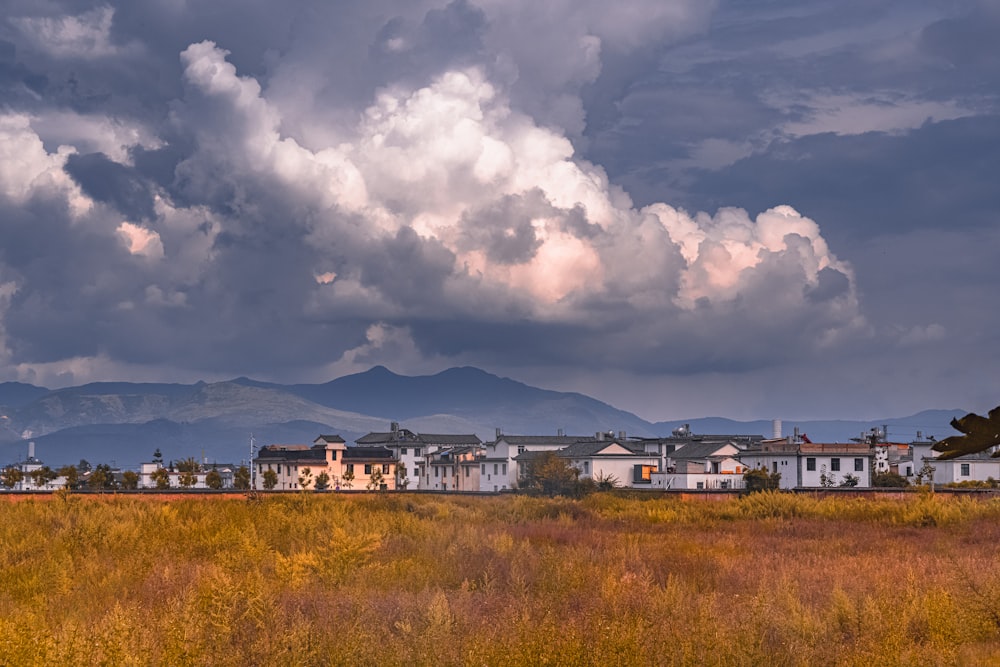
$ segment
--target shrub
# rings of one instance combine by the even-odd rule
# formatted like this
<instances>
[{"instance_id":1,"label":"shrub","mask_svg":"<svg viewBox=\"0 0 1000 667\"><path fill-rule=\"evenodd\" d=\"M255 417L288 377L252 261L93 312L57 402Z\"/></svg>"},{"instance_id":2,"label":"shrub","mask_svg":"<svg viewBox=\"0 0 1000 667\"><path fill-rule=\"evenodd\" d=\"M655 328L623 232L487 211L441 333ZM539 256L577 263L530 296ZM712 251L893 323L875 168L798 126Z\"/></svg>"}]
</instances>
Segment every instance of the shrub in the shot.
<instances>
[{"instance_id":1,"label":"shrub","mask_svg":"<svg viewBox=\"0 0 1000 667\"><path fill-rule=\"evenodd\" d=\"M872 485L875 487L898 488L902 488L910 486L908 480L903 476L893 472L885 472L883 473L875 473L872 477Z\"/></svg>"},{"instance_id":2,"label":"shrub","mask_svg":"<svg viewBox=\"0 0 1000 667\"><path fill-rule=\"evenodd\" d=\"M775 472L772 473L763 467L745 470L743 476L746 492L751 493L779 489L781 473Z\"/></svg>"}]
</instances>

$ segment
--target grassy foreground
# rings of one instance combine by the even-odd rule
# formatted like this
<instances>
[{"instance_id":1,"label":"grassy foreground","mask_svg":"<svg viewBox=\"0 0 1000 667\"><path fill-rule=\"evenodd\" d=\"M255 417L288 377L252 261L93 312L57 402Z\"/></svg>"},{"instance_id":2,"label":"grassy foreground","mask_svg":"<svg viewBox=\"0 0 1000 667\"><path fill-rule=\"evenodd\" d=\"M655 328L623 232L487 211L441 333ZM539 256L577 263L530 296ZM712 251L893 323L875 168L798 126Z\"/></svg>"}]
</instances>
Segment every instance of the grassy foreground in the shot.
<instances>
[{"instance_id":1,"label":"grassy foreground","mask_svg":"<svg viewBox=\"0 0 1000 667\"><path fill-rule=\"evenodd\" d=\"M1000 502L915 496L901 501L825 499L771 493L714 503L661 497L641 499L599 494L578 501L519 497L447 497L398 495L273 497L258 501L200 498L167 501L140 497L62 497L0 504L0 664L207 665L440 664L485 665L887 665L996 664L1000 642Z\"/></svg>"}]
</instances>

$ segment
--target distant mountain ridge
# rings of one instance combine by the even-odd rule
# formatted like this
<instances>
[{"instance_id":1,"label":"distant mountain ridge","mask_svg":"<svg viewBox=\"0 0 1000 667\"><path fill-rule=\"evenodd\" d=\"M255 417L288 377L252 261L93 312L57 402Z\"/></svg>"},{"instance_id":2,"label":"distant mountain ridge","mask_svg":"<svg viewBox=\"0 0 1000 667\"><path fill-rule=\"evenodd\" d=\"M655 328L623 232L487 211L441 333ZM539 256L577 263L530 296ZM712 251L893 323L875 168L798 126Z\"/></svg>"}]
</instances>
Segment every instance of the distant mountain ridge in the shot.
<instances>
[{"instance_id":1,"label":"distant mountain ridge","mask_svg":"<svg viewBox=\"0 0 1000 667\"><path fill-rule=\"evenodd\" d=\"M555 434L560 428L569 434L585 435L610 430L643 437L664 436L686 422L694 433L772 435L772 422L764 420L741 422L717 417L652 423L583 394L542 389L470 367L452 368L433 375L404 377L380 366L324 383L280 385L242 377L226 382L185 384L104 382L53 390L22 383L0 383L0 465L24 458L28 439L35 441L39 458L50 464L74 463L83 457L92 462L114 461L123 466L137 466L159 448L167 460L194 456L222 462L247 460L251 432L258 445L277 443L307 443L321 433L338 433L350 441L369 431L385 431L393 420L417 432L475 433L484 440L493 439L496 428L512 434ZM947 422L966 411L927 411L911 417L870 421L838 421L784 422L783 431L788 435L796 425L815 441L843 441L888 423L890 440L912 441L916 430L938 437L954 434Z\"/></svg>"}]
</instances>

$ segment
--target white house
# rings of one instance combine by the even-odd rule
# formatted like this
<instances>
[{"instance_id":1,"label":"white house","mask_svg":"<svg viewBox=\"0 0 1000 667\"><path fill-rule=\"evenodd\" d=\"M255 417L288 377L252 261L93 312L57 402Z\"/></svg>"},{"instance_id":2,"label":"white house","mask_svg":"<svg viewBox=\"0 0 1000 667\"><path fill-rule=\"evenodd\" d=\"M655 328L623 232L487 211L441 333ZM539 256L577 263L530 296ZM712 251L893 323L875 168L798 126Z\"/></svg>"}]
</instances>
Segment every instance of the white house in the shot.
<instances>
[{"instance_id":1,"label":"white house","mask_svg":"<svg viewBox=\"0 0 1000 667\"><path fill-rule=\"evenodd\" d=\"M383 447L393 452L397 462L397 485L401 488L415 489L440 488L442 481L433 482L433 472L428 466L432 453L448 449L462 447L480 448L483 442L474 434L438 434L416 433L402 427L396 422L392 422L388 432L372 432L355 440L358 446Z\"/></svg>"},{"instance_id":2,"label":"white house","mask_svg":"<svg viewBox=\"0 0 1000 667\"><path fill-rule=\"evenodd\" d=\"M613 439L602 439L589 439L575 443L557 452L558 456L568 460L572 466L579 470L581 478L589 478L599 482L605 480L614 482L617 486L634 487L650 487L652 473L658 469L658 455L643 451L641 447L631 448L628 443L621 440Z\"/></svg>"},{"instance_id":3,"label":"white house","mask_svg":"<svg viewBox=\"0 0 1000 667\"><path fill-rule=\"evenodd\" d=\"M480 490L495 492L517 488L517 482L519 478L519 469L516 457L525 452L540 452L549 451L556 452L579 442L597 439L589 437L557 435L553 436L539 435L505 435L498 430L495 441L487 443L485 455L480 462Z\"/></svg>"},{"instance_id":4,"label":"white house","mask_svg":"<svg viewBox=\"0 0 1000 667\"><path fill-rule=\"evenodd\" d=\"M677 489L743 489L743 480L742 476L747 466L738 458L743 451L732 442L690 442L680 446L665 456L666 468L652 473L652 488Z\"/></svg>"},{"instance_id":5,"label":"white house","mask_svg":"<svg viewBox=\"0 0 1000 667\"><path fill-rule=\"evenodd\" d=\"M851 480L855 480L853 486L864 488L871 487L871 467L874 454L872 445L865 443L821 443L797 442L790 439L767 440L742 452L739 458L749 468L764 468L770 473L781 473L779 487L784 489L850 485Z\"/></svg>"}]
</instances>

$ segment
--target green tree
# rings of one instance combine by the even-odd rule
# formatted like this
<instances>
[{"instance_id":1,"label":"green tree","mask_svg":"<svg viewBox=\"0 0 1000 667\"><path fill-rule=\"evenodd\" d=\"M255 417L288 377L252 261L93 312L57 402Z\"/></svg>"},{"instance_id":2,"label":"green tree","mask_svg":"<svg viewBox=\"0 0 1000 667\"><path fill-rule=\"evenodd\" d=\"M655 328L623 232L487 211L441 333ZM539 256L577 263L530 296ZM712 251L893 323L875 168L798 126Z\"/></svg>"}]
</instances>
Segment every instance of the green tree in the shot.
<instances>
[{"instance_id":1,"label":"green tree","mask_svg":"<svg viewBox=\"0 0 1000 667\"><path fill-rule=\"evenodd\" d=\"M10 465L3 469L2 473L0 473L0 480L4 486L10 489L23 480L24 476L20 468L12 465Z\"/></svg>"},{"instance_id":2,"label":"green tree","mask_svg":"<svg viewBox=\"0 0 1000 667\"><path fill-rule=\"evenodd\" d=\"M73 489L78 488L79 482L79 471L77 467L72 465L67 465L57 469L57 474L65 478L65 488Z\"/></svg>"},{"instance_id":3,"label":"green tree","mask_svg":"<svg viewBox=\"0 0 1000 667\"><path fill-rule=\"evenodd\" d=\"M33 483L36 488L42 488L58 477L57 473L47 466L43 466L34 470L29 473Z\"/></svg>"},{"instance_id":4,"label":"green tree","mask_svg":"<svg viewBox=\"0 0 1000 667\"><path fill-rule=\"evenodd\" d=\"M222 475L217 470L213 469L206 474L205 483L209 489L218 490L222 489L223 485Z\"/></svg>"},{"instance_id":5,"label":"green tree","mask_svg":"<svg viewBox=\"0 0 1000 667\"><path fill-rule=\"evenodd\" d=\"M161 490L170 489L170 477L166 468L159 467L150 475L151 479L155 484L155 488Z\"/></svg>"},{"instance_id":6,"label":"green tree","mask_svg":"<svg viewBox=\"0 0 1000 667\"><path fill-rule=\"evenodd\" d=\"M353 481L355 480L355 475L352 469L348 468L342 475L342 481L344 488L351 489L353 485Z\"/></svg>"},{"instance_id":7,"label":"green tree","mask_svg":"<svg viewBox=\"0 0 1000 667\"><path fill-rule=\"evenodd\" d=\"M776 490L780 488L780 483L781 473L777 472L770 473L765 467L746 469L743 476L745 487L748 493L772 490Z\"/></svg>"},{"instance_id":8,"label":"green tree","mask_svg":"<svg viewBox=\"0 0 1000 667\"><path fill-rule=\"evenodd\" d=\"M324 491L328 489L330 481L330 476L326 471L322 471L316 478L315 483L315 491Z\"/></svg>"},{"instance_id":9,"label":"green tree","mask_svg":"<svg viewBox=\"0 0 1000 667\"><path fill-rule=\"evenodd\" d=\"M162 454L159 448L155 448L153 455L152 462L162 464L163 460Z\"/></svg>"},{"instance_id":10,"label":"green tree","mask_svg":"<svg viewBox=\"0 0 1000 667\"><path fill-rule=\"evenodd\" d=\"M125 489L133 490L138 488L139 476L136 472L129 470L122 473L122 487Z\"/></svg>"},{"instance_id":11,"label":"green tree","mask_svg":"<svg viewBox=\"0 0 1000 667\"><path fill-rule=\"evenodd\" d=\"M239 490L250 490L250 472L247 466L239 466L234 475L234 487Z\"/></svg>"},{"instance_id":12,"label":"green tree","mask_svg":"<svg viewBox=\"0 0 1000 667\"><path fill-rule=\"evenodd\" d=\"M544 494L551 497L558 495L574 496L580 494L583 488L579 483L580 471L569 463L567 459L558 456L555 452L547 451L528 461L524 467L524 473L521 480L521 487L531 492Z\"/></svg>"},{"instance_id":13,"label":"green tree","mask_svg":"<svg viewBox=\"0 0 1000 667\"><path fill-rule=\"evenodd\" d=\"M88 479L87 483L89 487L94 490L103 490L107 488L111 480L110 469L105 469L104 464L99 464L91 473Z\"/></svg>"},{"instance_id":14,"label":"green tree","mask_svg":"<svg viewBox=\"0 0 1000 667\"><path fill-rule=\"evenodd\" d=\"M201 466L197 460L191 456L176 463L176 468L178 472L185 473L197 473L201 471Z\"/></svg>"},{"instance_id":15,"label":"green tree","mask_svg":"<svg viewBox=\"0 0 1000 667\"><path fill-rule=\"evenodd\" d=\"M197 475L195 471L188 469L180 472L178 476L178 482L180 486L186 489L189 489L195 486L197 482Z\"/></svg>"},{"instance_id":16,"label":"green tree","mask_svg":"<svg viewBox=\"0 0 1000 667\"><path fill-rule=\"evenodd\" d=\"M277 486L278 480L277 474L273 469L268 469L263 473L262 478L263 488L267 490L273 490Z\"/></svg>"},{"instance_id":17,"label":"green tree","mask_svg":"<svg viewBox=\"0 0 1000 667\"><path fill-rule=\"evenodd\" d=\"M844 478L839 485L841 487L856 487L860 481L858 476L849 473L845 474Z\"/></svg>"}]
</instances>

